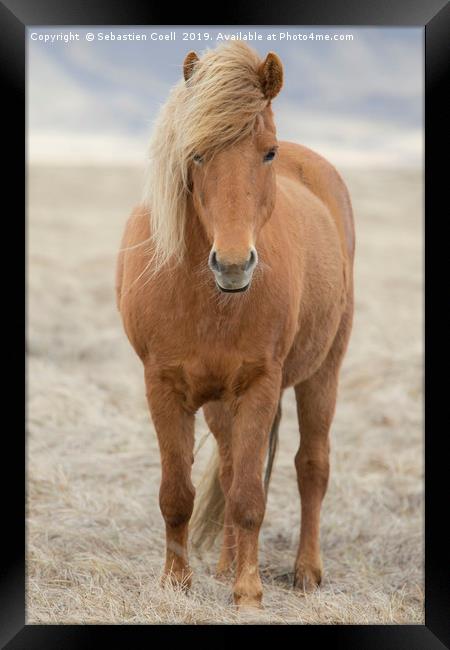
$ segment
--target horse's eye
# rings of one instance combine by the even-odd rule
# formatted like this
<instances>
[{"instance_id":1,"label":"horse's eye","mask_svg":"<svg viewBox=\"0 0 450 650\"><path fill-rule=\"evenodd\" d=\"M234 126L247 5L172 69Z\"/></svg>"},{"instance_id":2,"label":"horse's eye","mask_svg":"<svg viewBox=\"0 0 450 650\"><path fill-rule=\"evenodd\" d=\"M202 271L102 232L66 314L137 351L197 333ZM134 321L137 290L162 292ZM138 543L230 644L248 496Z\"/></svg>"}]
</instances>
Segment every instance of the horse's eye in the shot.
<instances>
[{"instance_id":1,"label":"horse's eye","mask_svg":"<svg viewBox=\"0 0 450 650\"><path fill-rule=\"evenodd\" d=\"M203 157L201 155L197 154L196 153L193 157L193 161L197 164L199 165L199 164L203 163Z\"/></svg>"},{"instance_id":2,"label":"horse's eye","mask_svg":"<svg viewBox=\"0 0 450 650\"><path fill-rule=\"evenodd\" d=\"M265 163L266 162L269 162L273 160L276 154L276 149L274 148L272 149L271 149L265 154L263 159Z\"/></svg>"}]
</instances>

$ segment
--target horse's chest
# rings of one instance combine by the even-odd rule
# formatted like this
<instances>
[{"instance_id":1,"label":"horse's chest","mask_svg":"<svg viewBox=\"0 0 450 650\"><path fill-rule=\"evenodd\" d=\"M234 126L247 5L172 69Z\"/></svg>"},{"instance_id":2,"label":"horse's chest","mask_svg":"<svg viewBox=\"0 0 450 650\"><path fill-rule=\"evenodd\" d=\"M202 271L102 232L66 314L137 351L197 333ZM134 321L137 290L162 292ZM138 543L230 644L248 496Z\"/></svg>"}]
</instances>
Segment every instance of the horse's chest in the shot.
<instances>
[{"instance_id":1,"label":"horse's chest","mask_svg":"<svg viewBox=\"0 0 450 650\"><path fill-rule=\"evenodd\" d=\"M194 412L207 402L217 400L229 401L241 397L258 377L262 376L267 370L265 361L248 361L240 360L235 354L228 358L216 359L214 363L211 359L207 360L196 358L187 359L179 364L166 365L157 370L157 380L163 383L179 400L186 410Z\"/></svg>"},{"instance_id":2,"label":"horse's chest","mask_svg":"<svg viewBox=\"0 0 450 650\"><path fill-rule=\"evenodd\" d=\"M177 308L164 310L156 316L151 328L150 346L159 353L182 359L191 357L203 360L206 366L210 365L211 360L236 356L242 359L253 359L267 356L278 356L279 341L287 343L286 330L287 314L264 314L254 306L247 310L219 309L213 304L206 304L195 309L178 305ZM293 317L291 326L295 327L295 321Z\"/></svg>"},{"instance_id":3,"label":"horse's chest","mask_svg":"<svg viewBox=\"0 0 450 650\"><path fill-rule=\"evenodd\" d=\"M237 399L245 393L258 377L269 372L270 367L281 363L287 354L294 334L295 318L290 317L292 333L287 333L289 309L278 313L264 308L264 303L247 300L241 310L232 297L227 303L218 306L214 300L199 307L196 303L187 304L182 299L175 304L166 304L160 300L160 309L149 312L150 318L146 330L146 363L151 364L154 381L163 383L165 387L175 394L187 410L194 412L207 401Z\"/></svg>"}]
</instances>

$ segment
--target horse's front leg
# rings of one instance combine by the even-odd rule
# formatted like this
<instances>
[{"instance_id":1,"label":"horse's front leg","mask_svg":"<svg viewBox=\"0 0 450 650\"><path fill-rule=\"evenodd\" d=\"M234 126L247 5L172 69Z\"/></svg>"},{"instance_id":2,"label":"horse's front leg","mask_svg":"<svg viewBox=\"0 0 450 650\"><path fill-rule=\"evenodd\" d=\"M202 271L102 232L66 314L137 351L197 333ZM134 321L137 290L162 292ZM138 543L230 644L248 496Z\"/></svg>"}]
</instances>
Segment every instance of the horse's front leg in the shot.
<instances>
[{"instance_id":1,"label":"horse's front leg","mask_svg":"<svg viewBox=\"0 0 450 650\"><path fill-rule=\"evenodd\" d=\"M191 480L191 469L193 461L194 433L194 415L184 409L179 393L175 392L169 382L160 380L156 373L146 369L146 381L148 402L159 443L162 473L159 496L160 508L166 525L166 557L162 585L169 584L186 589L190 588L192 573L188 561L187 547L188 537L188 524L193 510L195 490Z\"/></svg>"},{"instance_id":2,"label":"horse's front leg","mask_svg":"<svg viewBox=\"0 0 450 650\"><path fill-rule=\"evenodd\" d=\"M239 399L232 434L233 478L228 497L230 512L236 535L236 577L233 591L235 603L240 607L251 607L260 605L262 597L262 587L258 564L258 538L265 511L265 498L262 475L265 455L267 450L269 433L279 401L281 380L281 373L278 368L272 372L256 379Z\"/></svg>"}]
</instances>

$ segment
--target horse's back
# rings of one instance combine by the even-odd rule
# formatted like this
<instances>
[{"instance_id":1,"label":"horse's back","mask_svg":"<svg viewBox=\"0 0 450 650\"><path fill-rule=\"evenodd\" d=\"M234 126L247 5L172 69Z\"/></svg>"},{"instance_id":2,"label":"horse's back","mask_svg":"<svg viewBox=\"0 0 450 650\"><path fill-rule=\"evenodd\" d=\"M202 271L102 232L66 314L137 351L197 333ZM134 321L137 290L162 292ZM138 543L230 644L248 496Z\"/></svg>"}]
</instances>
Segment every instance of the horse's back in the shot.
<instances>
[{"instance_id":1,"label":"horse's back","mask_svg":"<svg viewBox=\"0 0 450 650\"><path fill-rule=\"evenodd\" d=\"M355 244L354 228L352 206L347 188L342 178L333 165L320 155L307 147L282 140L279 147L279 154L276 165L277 174L284 175L303 184L326 205L335 222L344 248L350 260L353 260Z\"/></svg>"}]
</instances>

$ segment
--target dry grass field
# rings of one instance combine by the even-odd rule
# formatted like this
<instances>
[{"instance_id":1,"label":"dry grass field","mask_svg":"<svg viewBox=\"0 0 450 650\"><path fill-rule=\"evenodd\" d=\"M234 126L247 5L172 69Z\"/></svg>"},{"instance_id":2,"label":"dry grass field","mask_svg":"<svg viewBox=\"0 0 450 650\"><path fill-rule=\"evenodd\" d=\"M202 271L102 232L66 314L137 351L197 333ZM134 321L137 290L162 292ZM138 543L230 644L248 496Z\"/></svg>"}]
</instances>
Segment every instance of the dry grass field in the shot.
<instances>
[{"instance_id":1,"label":"dry grass field","mask_svg":"<svg viewBox=\"0 0 450 650\"><path fill-rule=\"evenodd\" d=\"M213 578L217 549L191 559L195 578L189 595L161 589L158 581L163 562L164 528L158 505L160 468L156 437L147 412L142 369L123 332L114 301L114 270L116 253L127 214L140 195L142 172L134 168L54 168L41 166L28 169L28 415L27 468L27 623L330 623L424 623L423 522L422 355L422 175L412 171L342 171L352 195L356 220L357 248L355 276L356 308L353 334L341 376L339 401L332 431L331 477L322 515L322 544L325 574L321 589L307 597L291 589L300 515L293 459L299 440L292 390L284 395L280 441L261 538L260 562L264 586L264 609L252 615L239 615L231 605L231 586ZM211 436L199 450L193 470L196 483L211 451ZM199 413L197 433L199 443L207 430Z\"/></svg>"}]
</instances>

